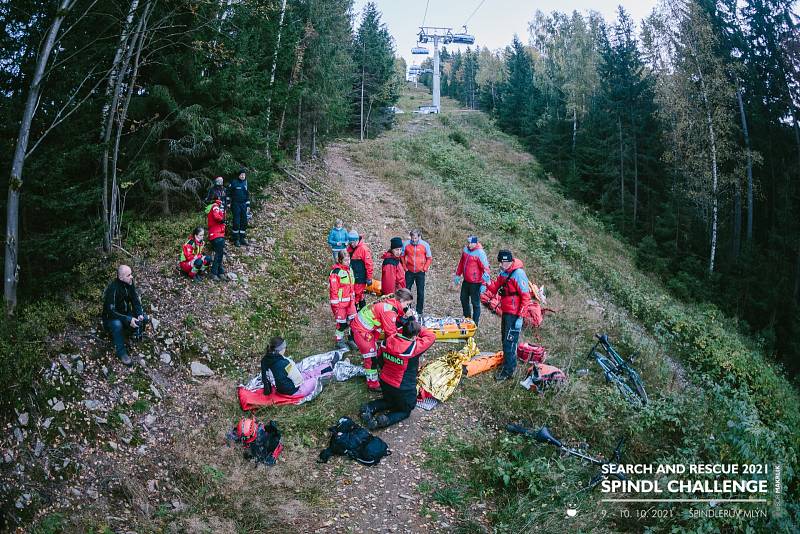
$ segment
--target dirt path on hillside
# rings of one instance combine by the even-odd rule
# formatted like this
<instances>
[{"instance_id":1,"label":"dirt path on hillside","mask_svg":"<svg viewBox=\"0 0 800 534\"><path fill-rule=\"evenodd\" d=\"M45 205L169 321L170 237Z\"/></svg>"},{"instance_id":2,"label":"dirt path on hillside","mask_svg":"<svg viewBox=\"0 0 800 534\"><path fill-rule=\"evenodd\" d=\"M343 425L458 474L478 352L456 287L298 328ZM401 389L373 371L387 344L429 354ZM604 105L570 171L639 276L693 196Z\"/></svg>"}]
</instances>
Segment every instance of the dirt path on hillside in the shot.
<instances>
[{"instance_id":1,"label":"dirt path on hillside","mask_svg":"<svg viewBox=\"0 0 800 534\"><path fill-rule=\"evenodd\" d=\"M437 436L441 437L448 431L461 433L479 420L463 403L455 401L440 405L432 411L414 410L408 420L376 433L391 446L392 454L374 469L338 459L322 467L330 488L324 491L336 496L337 505L333 511L318 510L327 517L315 517L318 531L377 532L406 532L447 531L453 529L458 521L455 509L436 502L430 494L440 487L434 474L424 467L428 455L423 449L424 440ZM364 215L352 225L365 238L373 253L376 277L380 275L381 255L394 235L406 238L410 229L421 224L412 219L393 188L357 167L349 156L347 143L328 147L325 158L327 178L338 185L339 190L359 193L342 195L354 211ZM434 260L426 280L425 315L461 315L457 293L449 287L460 250L441 250L434 236L422 236L431 243ZM448 345L456 350L461 345Z\"/></svg>"},{"instance_id":2,"label":"dirt path on hillside","mask_svg":"<svg viewBox=\"0 0 800 534\"><path fill-rule=\"evenodd\" d=\"M173 251L130 259L140 292L160 324L147 341L131 350L137 365L127 369L112 354L110 344L99 328L71 327L51 341L64 351L43 376L43 385L53 389L52 400L31 413L20 414L20 424L0 444L6 469L0 478L3 488L25 488L16 505L21 518L33 499L38 500L37 516L61 512L66 530L83 530L103 524L118 532L131 528L149 530L169 516L178 529L189 532L232 531L251 516L264 513L259 501L245 501L247 480L264 472L241 460L241 451L225 445L224 433L240 414L233 394L237 381L226 369L255 370L257 354L236 354L227 341L232 327L243 318L213 312L249 302L261 290L252 282L286 251L276 252L276 238L293 213L327 200L288 180L271 185L273 199L259 206L250 232L251 247L226 249L225 268L237 278L226 283L191 282L174 272ZM463 436L487 417L458 394L432 411L414 410L408 420L378 433L394 452L374 469L336 457L327 464L316 464L317 448L287 432L287 450L265 481L269 488L264 498L279 525L291 525L297 532L441 532L453 530L465 519L436 492L443 488L439 477L427 466L432 459L424 447L427 442L442 449L441 440L450 435ZM426 282L426 315L461 315L458 293L449 287L460 252L437 219L417 221L401 200L411 193L370 175L352 160L353 145L342 143L329 146L323 167L314 172L314 187L341 192L348 212L361 214L347 223L364 235L372 250L379 278L381 255L394 235L406 238L411 227L421 227L435 257ZM332 334L328 304L322 299L303 330L314 343L327 344ZM195 359L217 370L212 378L193 378L189 366ZM469 519L488 528L486 503L473 503ZM493 338L499 326L496 318L485 312L480 325ZM428 357L432 358L461 345L436 344ZM201 343L194 339L195 328L205 333ZM321 497L295 498L301 491ZM218 499L209 507L206 494ZM66 470L80 475L61 476ZM272 520L259 518L259 526Z\"/></svg>"}]
</instances>

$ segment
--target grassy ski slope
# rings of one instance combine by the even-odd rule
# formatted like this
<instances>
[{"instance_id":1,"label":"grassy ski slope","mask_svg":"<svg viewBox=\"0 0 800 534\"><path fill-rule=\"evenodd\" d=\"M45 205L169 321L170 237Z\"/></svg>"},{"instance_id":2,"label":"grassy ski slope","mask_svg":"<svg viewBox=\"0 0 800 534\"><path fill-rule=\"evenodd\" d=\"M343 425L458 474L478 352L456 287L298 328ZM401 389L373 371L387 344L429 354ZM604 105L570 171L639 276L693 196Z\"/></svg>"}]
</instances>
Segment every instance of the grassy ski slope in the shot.
<instances>
[{"instance_id":1,"label":"grassy ski slope","mask_svg":"<svg viewBox=\"0 0 800 534\"><path fill-rule=\"evenodd\" d=\"M557 459L553 451L486 430L467 440L447 437L429 446L448 452L441 475L454 489L452 500L462 506L469 524L469 508L477 499L490 498L497 504L492 520L495 529L513 531L532 526L554 530L564 521L563 509L572 504L584 511L571 521L579 528L599 531L678 525L688 529L712 530L723 525L761 530L790 530L797 520L799 489L796 476L800 446L800 405L796 391L752 341L736 332L730 320L712 306L688 306L672 298L657 281L636 269L632 253L587 210L562 196L555 183L515 141L497 130L483 113L454 110L450 102L440 117L403 116L397 129L379 140L355 147L357 162L405 192L405 198L432 232L448 232L439 225L464 225L480 234L491 258L501 246L509 246L527 263L529 276L549 288L560 314L546 319L542 334L555 363L569 371L589 366L589 377L573 379L564 390L538 399L521 389L468 388L464 394L489 407L499 426L507 420L520 420L532 426L548 424L558 437L571 437L591 443L594 451L609 451L619 434L629 435L627 461L641 463L758 463L783 464L784 508L755 524L752 519L699 520L688 516L688 506L676 507L668 520L622 520L618 504L600 504L602 494L579 491L591 471L574 461ZM643 356L638 363L653 401L645 410L633 414L603 382L596 368L583 361L594 331L608 331L625 350L641 350ZM411 92L400 105L406 110L424 102L425 95ZM463 234L453 231L453 246L458 246Z\"/></svg>"}]
</instances>

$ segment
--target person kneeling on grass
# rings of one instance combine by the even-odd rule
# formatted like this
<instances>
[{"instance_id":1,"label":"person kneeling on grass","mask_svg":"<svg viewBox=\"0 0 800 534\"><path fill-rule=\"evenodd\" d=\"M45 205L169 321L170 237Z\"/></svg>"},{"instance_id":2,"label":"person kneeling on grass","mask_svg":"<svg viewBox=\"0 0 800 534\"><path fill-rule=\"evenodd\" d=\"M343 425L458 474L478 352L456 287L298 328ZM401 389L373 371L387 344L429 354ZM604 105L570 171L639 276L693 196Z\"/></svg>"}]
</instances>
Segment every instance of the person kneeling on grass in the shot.
<instances>
[{"instance_id":1,"label":"person kneeling on grass","mask_svg":"<svg viewBox=\"0 0 800 534\"><path fill-rule=\"evenodd\" d=\"M196 279L197 274L204 274L212 262L211 257L203 254L205 229L197 226L182 247L179 263L181 269L192 280Z\"/></svg>"},{"instance_id":2,"label":"person kneeling on grass","mask_svg":"<svg viewBox=\"0 0 800 534\"><path fill-rule=\"evenodd\" d=\"M332 375L334 367L341 357L338 351L332 360L321 363L316 366L301 372L293 360L285 356L287 345L285 340L279 337L275 337L270 340L269 348L261 361L262 383L266 389L270 383L274 383L276 391L280 394L290 396L298 395L305 397L314 391L319 379ZM274 380L269 380L270 372Z\"/></svg>"},{"instance_id":3,"label":"person kneeling on grass","mask_svg":"<svg viewBox=\"0 0 800 534\"><path fill-rule=\"evenodd\" d=\"M409 417L411 412L416 406L417 392L416 388L420 356L434 344L436 338L433 332L424 328L414 319L404 325L401 333L386 339L383 354L383 367L380 374L380 385L383 397L365 404L361 409L361 417L369 431L390 426Z\"/></svg>"}]
</instances>

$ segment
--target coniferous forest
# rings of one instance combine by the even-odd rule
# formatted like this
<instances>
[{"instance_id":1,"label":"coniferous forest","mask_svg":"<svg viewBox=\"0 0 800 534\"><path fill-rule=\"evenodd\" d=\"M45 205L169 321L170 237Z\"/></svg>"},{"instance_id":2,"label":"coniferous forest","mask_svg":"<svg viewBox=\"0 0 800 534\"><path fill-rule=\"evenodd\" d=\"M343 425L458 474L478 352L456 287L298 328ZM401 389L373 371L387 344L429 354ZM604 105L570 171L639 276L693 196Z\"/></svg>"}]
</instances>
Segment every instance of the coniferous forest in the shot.
<instances>
[{"instance_id":1,"label":"coniferous forest","mask_svg":"<svg viewBox=\"0 0 800 534\"><path fill-rule=\"evenodd\" d=\"M503 130L516 136L571 196L601 213L606 223L636 247L640 268L657 274L677 297L703 305L712 303L737 319L742 330L754 335L794 376L800 369L800 183L800 28L792 1L665 0L644 21L635 21L620 7L616 20L604 20L598 13L536 13L529 24L529 35L517 37L502 52L482 48L442 52L442 92L466 106L490 112ZM430 73L420 79L430 86Z\"/></svg>"},{"instance_id":2,"label":"coniferous forest","mask_svg":"<svg viewBox=\"0 0 800 534\"><path fill-rule=\"evenodd\" d=\"M1 184L10 194L2 206L8 226L5 261L20 283L5 288L5 300L12 308L34 298L59 296L83 258L120 246L130 220L196 208L215 176L223 175L227 181L241 166L249 169L251 182L262 185L279 161L315 158L325 141L345 133L373 137L392 122L385 108L395 102L403 72L395 70L394 45L375 5L368 4L354 29L352 1L257 0L200 2L179 0L64 0L60 1L0 2L2 93L0 100L3 146L0 164L5 170Z\"/></svg>"},{"instance_id":3,"label":"coniferous forest","mask_svg":"<svg viewBox=\"0 0 800 534\"><path fill-rule=\"evenodd\" d=\"M499 50L475 45L466 23L493 8L491 0L409 2L400 14L423 20L414 54L440 49L441 107L430 106L431 59L409 66L400 55L396 0L0 0L0 195L4 307L0 329L0 528L40 532L678 532L795 532L800 521L800 24L797 0L658 0L645 20L635 20L622 6L610 17L595 12L543 13L531 2L527 30ZM463 34L424 24L445 16L467 16ZM689 483L665 494L641 483ZM664 465L681 480L635 470ZM344 435L359 434L359 455Z\"/></svg>"}]
</instances>

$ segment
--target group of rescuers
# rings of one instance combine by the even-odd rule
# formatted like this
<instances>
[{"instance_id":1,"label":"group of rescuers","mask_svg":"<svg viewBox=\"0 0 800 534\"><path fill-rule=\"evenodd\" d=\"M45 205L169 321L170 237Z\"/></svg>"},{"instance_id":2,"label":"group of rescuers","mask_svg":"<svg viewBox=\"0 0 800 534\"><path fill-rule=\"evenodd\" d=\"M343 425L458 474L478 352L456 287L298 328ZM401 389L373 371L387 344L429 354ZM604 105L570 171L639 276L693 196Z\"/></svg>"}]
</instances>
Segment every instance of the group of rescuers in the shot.
<instances>
[{"instance_id":1,"label":"group of rescuers","mask_svg":"<svg viewBox=\"0 0 800 534\"><path fill-rule=\"evenodd\" d=\"M335 323L335 350L357 349L363 359L368 390L381 392L383 397L361 406L361 417L369 430L385 427L406 419L416 405L416 385L420 356L434 344L435 334L421 325L424 302L425 276L432 263L431 249L418 230L412 230L407 241L399 237L392 238L387 251L382 254L381 297L371 305L366 303L365 292L373 277L374 265L370 248L357 231L345 229L340 219L327 237L334 263L328 276L330 304ZM501 334L504 362L494 379L501 381L511 379L516 366L516 350L523 323L522 314L531 299L530 285L522 262L505 249L498 252L499 275L491 281L489 261L477 237L471 234L467 239L453 277L454 286L461 285L460 298L464 317L480 321L480 295L486 292L501 299ZM245 238L249 200L245 174L243 169L232 185L225 189L219 177L206 199L210 241L215 254L214 259L202 255L204 231L197 227L183 247L180 268L193 280L211 265L211 279L221 279L225 237L224 209L233 208L233 243L238 246L248 244ZM133 365L125 346L125 336L141 337L144 326L149 320L143 309L134 285L131 268L120 264L116 278L105 290L102 319L105 330L111 334L117 355L125 365ZM266 385L266 371L271 371L277 392L286 395L301 394L320 373L313 370L310 376L303 376L286 354L286 343L281 337L272 338L261 365ZM416 284L416 305L413 309L414 296L411 290ZM335 361L319 372L330 371Z\"/></svg>"}]
</instances>

